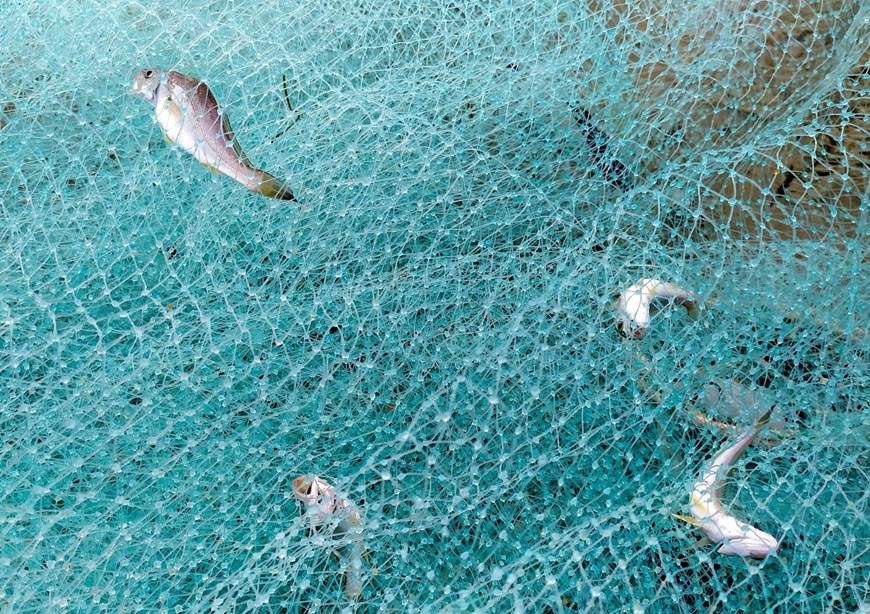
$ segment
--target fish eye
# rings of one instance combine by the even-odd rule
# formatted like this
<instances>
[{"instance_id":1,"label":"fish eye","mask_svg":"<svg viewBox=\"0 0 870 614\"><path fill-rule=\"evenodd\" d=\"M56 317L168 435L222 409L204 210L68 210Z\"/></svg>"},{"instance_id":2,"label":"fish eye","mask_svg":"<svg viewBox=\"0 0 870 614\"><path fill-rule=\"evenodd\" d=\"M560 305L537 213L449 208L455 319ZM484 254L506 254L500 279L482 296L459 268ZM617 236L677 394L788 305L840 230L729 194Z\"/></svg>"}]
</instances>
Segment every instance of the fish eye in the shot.
<instances>
[{"instance_id":1,"label":"fish eye","mask_svg":"<svg viewBox=\"0 0 870 614\"><path fill-rule=\"evenodd\" d=\"M150 69L148 69L144 71L144 76L147 80L148 79L152 78L154 71Z\"/></svg>"}]
</instances>

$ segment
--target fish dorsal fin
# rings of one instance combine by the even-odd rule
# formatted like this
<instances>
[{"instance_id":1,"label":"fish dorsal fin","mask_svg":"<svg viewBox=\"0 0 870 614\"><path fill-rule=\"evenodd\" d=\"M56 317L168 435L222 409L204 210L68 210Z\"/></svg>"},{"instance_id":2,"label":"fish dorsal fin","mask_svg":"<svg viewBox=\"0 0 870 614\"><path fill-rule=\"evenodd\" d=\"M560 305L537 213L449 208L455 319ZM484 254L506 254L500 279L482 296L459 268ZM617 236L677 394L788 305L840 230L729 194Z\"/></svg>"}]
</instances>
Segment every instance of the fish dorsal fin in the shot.
<instances>
[{"instance_id":1,"label":"fish dorsal fin","mask_svg":"<svg viewBox=\"0 0 870 614\"><path fill-rule=\"evenodd\" d=\"M756 432L760 431L760 430L766 426L769 421L772 412L775 406L771 406L764 414L762 414L756 422L755 427Z\"/></svg>"},{"instance_id":2,"label":"fish dorsal fin","mask_svg":"<svg viewBox=\"0 0 870 614\"><path fill-rule=\"evenodd\" d=\"M222 128L224 135L228 142L230 142L235 153L241 162L246 166L250 168L254 168L247 156L242 149L235 136L226 113L221 113L222 121Z\"/></svg>"},{"instance_id":3,"label":"fish dorsal fin","mask_svg":"<svg viewBox=\"0 0 870 614\"><path fill-rule=\"evenodd\" d=\"M702 522L693 517L680 514L672 514L673 517L689 524L700 527L702 526Z\"/></svg>"}]
</instances>

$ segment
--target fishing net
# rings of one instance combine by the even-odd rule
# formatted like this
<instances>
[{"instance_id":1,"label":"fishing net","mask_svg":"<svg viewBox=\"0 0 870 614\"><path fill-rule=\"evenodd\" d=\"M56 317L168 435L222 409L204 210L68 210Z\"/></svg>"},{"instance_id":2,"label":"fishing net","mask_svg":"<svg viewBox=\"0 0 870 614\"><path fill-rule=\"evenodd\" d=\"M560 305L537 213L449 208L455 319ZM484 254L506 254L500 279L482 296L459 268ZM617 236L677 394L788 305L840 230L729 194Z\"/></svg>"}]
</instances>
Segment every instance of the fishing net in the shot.
<instances>
[{"instance_id":1,"label":"fishing net","mask_svg":"<svg viewBox=\"0 0 870 614\"><path fill-rule=\"evenodd\" d=\"M101 3L3 2L0 14L0 442L0 612L91 611L532 611L536 612L863 611L870 609L868 282L868 166L870 158L870 5L838 0L654 0L382 2L129 1ZM152 65L206 80L253 163L289 182L299 202L269 200L203 168L188 154L165 143L151 106L129 94L134 72ZM782 544L776 554L759 560L720 554L700 529L672 516L689 514L689 492L715 456L772 407L771 419L725 477L723 504L729 513L771 534ZM702 307L699 318L665 301L642 339L624 339L616 329L613 296L641 279L664 280L694 293ZM360 513L362 591L354 602L344 590L349 536L302 506L291 485L302 476L323 480Z\"/></svg>"}]
</instances>

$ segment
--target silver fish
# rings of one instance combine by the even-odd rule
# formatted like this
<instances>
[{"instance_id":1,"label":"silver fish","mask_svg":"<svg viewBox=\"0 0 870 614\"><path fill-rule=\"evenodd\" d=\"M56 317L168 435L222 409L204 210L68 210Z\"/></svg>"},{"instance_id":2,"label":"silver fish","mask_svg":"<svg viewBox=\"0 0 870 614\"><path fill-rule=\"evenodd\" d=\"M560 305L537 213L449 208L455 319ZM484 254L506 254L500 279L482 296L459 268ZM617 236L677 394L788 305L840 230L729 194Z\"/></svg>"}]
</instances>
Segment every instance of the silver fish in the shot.
<instances>
[{"instance_id":1,"label":"silver fish","mask_svg":"<svg viewBox=\"0 0 870 614\"><path fill-rule=\"evenodd\" d=\"M721 503L722 487L722 480L727 469L752 442L761 428L765 425L770 415L769 410L761 418L756 425L750 428L732 445L716 456L710 467L695 485L690 497L690 506L691 516L673 514L677 518L702 528L713 543L723 543L718 550L721 554L758 558L764 558L775 553L779 547L779 542L771 535L736 518L725 511Z\"/></svg>"},{"instance_id":2,"label":"silver fish","mask_svg":"<svg viewBox=\"0 0 870 614\"><path fill-rule=\"evenodd\" d=\"M619 294L617 301L617 317L616 328L623 337L636 340L644 338L650 321L650 309L653 301L663 299L673 299L675 303L683 305L692 319L697 318L700 310L700 305L694 294L675 285L654 279L643 278Z\"/></svg>"},{"instance_id":3,"label":"silver fish","mask_svg":"<svg viewBox=\"0 0 870 614\"><path fill-rule=\"evenodd\" d=\"M362 520L359 510L355 504L338 493L334 487L324 480L316 476L301 475L292 481L292 491L295 498L301 502L314 530L318 530L324 526L330 527L334 538L348 539L350 552L346 562L345 579L345 593L349 599L356 600L362 594L362 581L361 577L363 548L362 539Z\"/></svg>"},{"instance_id":4,"label":"silver fish","mask_svg":"<svg viewBox=\"0 0 870 614\"><path fill-rule=\"evenodd\" d=\"M234 179L252 191L258 192L268 197L284 200L296 200L290 188L274 176L253 166L236 139L226 115L219 106L214 96L205 83L195 78L173 71L166 71L156 68L147 68L136 72L132 93L150 102L154 108L158 122L167 140L190 153L208 169Z\"/></svg>"}]
</instances>

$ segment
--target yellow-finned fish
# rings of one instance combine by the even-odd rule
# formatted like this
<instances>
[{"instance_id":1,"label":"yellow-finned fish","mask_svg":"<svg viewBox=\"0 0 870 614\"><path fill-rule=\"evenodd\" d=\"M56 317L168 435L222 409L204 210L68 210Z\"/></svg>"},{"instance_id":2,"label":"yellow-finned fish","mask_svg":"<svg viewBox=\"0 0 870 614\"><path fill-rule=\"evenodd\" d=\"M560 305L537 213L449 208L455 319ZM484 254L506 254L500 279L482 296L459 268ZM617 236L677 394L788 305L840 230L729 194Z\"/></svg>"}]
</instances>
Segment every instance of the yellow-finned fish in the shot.
<instances>
[{"instance_id":1,"label":"yellow-finned fish","mask_svg":"<svg viewBox=\"0 0 870 614\"><path fill-rule=\"evenodd\" d=\"M166 71L156 68L147 68L136 72L132 93L148 101L153 105L158 122L168 140L191 154L202 164L211 170L234 179L252 191L258 192L268 197L284 200L296 200L290 188L274 176L253 166L236 140L228 119L206 84L195 78L173 71Z\"/></svg>"},{"instance_id":2,"label":"yellow-finned fish","mask_svg":"<svg viewBox=\"0 0 870 614\"><path fill-rule=\"evenodd\" d=\"M362 558L363 554L362 531L362 520L359 510L355 504L338 493L334 487L319 477L302 475L292 481L292 491L295 498L302 502L313 529L318 530L323 526L331 528L333 538L348 540L350 552L345 563L345 593L349 599L356 599L362 594Z\"/></svg>"},{"instance_id":3,"label":"yellow-finned fish","mask_svg":"<svg viewBox=\"0 0 870 614\"><path fill-rule=\"evenodd\" d=\"M641 339L645 336L650 320L650 309L653 301L661 299L673 299L676 303L684 306L692 319L697 318L700 308L698 301L694 294L673 284L653 279L643 278L619 294L617 301L617 317L616 328L623 337L636 340Z\"/></svg>"},{"instance_id":4,"label":"yellow-finned fish","mask_svg":"<svg viewBox=\"0 0 870 614\"><path fill-rule=\"evenodd\" d=\"M769 419L770 411L767 411L755 425L742 434L736 442L716 456L711 466L694 486L690 499L691 516L673 515L703 529L713 543L723 543L717 551L722 554L756 558L764 558L776 552L780 543L771 535L736 518L725 511L720 500L722 493L722 480L727 469L752 442L759 431Z\"/></svg>"}]
</instances>

